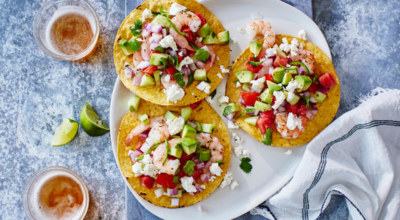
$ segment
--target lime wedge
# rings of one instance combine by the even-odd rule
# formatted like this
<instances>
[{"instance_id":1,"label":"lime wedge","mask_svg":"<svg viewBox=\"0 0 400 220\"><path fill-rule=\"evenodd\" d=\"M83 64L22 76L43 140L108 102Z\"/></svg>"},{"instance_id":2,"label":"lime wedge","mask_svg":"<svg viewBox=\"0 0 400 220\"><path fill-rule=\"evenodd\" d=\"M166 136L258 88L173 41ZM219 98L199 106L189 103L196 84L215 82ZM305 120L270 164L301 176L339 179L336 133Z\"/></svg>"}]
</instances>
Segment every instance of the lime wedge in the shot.
<instances>
[{"instance_id":1,"label":"lime wedge","mask_svg":"<svg viewBox=\"0 0 400 220\"><path fill-rule=\"evenodd\" d=\"M73 140L77 133L79 126L78 122L75 121L71 119L64 119L60 126L57 129L53 138L51 145L55 147L65 145L69 143Z\"/></svg>"},{"instance_id":2,"label":"lime wedge","mask_svg":"<svg viewBox=\"0 0 400 220\"><path fill-rule=\"evenodd\" d=\"M84 130L88 135L93 136L99 136L109 132L109 128L107 124L100 120L98 116L92 107L86 102L81 112L80 119L81 125Z\"/></svg>"}]
</instances>

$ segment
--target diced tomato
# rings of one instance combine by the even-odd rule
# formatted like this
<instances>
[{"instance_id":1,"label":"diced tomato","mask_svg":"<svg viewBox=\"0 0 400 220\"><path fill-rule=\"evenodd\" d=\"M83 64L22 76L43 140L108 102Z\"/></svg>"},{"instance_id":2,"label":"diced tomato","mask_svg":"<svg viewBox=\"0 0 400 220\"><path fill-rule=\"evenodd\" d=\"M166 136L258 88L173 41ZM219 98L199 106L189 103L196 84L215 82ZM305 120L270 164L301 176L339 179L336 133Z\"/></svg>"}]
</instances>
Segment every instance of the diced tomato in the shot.
<instances>
[{"instance_id":1,"label":"diced tomato","mask_svg":"<svg viewBox=\"0 0 400 220\"><path fill-rule=\"evenodd\" d=\"M155 179L151 177L146 175L141 175L143 176L140 176L143 186L144 184L147 188L152 189L152 188L154 185L154 183Z\"/></svg>"},{"instance_id":2,"label":"diced tomato","mask_svg":"<svg viewBox=\"0 0 400 220\"><path fill-rule=\"evenodd\" d=\"M324 88L328 89L332 87L336 84L336 80L332 73L330 72L328 72L319 77L319 81Z\"/></svg>"},{"instance_id":3,"label":"diced tomato","mask_svg":"<svg viewBox=\"0 0 400 220\"><path fill-rule=\"evenodd\" d=\"M171 75L171 77L174 73L178 72L174 66L172 64L170 67L166 69L167 74Z\"/></svg>"},{"instance_id":4,"label":"diced tomato","mask_svg":"<svg viewBox=\"0 0 400 220\"><path fill-rule=\"evenodd\" d=\"M287 104L286 106L286 110L288 113L297 114L298 108L298 104L293 105Z\"/></svg>"},{"instance_id":5,"label":"diced tomato","mask_svg":"<svg viewBox=\"0 0 400 220\"><path fill-rule=\"evenodd\" d=\"M260 117L265 118L273 118L274 116L274 111L272 110L268 111L262 112L260 114Z\"/></svg>"},{"instance_id":6,"label":"diced tomato","mask_svg":"<svg viewBox=\"0 0 400 220\"><path fill-rule=\"evenodd\" d=\"M179 56L178 54L178 61L179 63L185 58L183 56Z\"/></svg>"},{"instance_id":7,"label":"diced tomato","mask_svg":"<svg viewBox=\"0 0 400 220\"><path fill-rule=\"evenodd\" d=\"M201 174L199 170L195 167L195 171L193 175L191 176L195 179L196 179L201 176L199 175Z\"/></svg>"},{"instance_id":8,"label":"diced tomato","mask_svg":"<svg viewBox=\"0 0 400 220\"><path fill-rule=\"evenodd\" d=\"M317 88L318 88L316 83L312 83L308 89L309 92L313 94L315 94L317 90Z\"/></svg>"},{"instance_id":9,"label":"diced tomato","mask_svg":"<svg viewBox=\"0 0 400 220\"><path fill-rule=\"evenodd\" d=\"M155 54L159 54L162 53L155 50L151 50L152 55L153 53Z\"/></svg>"},{"instance_id":10,"label":"diced tomato","mask_svg":"<svg viewBox=\"0 0 400 220\"><path fill-rule=\"evenodd\" d=\"M287 65L288 61L288 59L282 56L278 55L277 55L274 61L273 66L276 67L280 67L280 65L281 65L285 67Z\"/></svg>"},{"instance_id":11,"label":"diced tomato","mask_svg":"<svg viewBox=\"0 0 400 220\"><path fill-rule=\"evenodd\" d=\"M262 134L266 133L266 129L269 128L273 128L274 124L274 120L275 116L274 115L273 110L269 110L271 111L262 112L257 120L256 124Z\"/></svg>"},{"instance_id":12,"label":"diced tomato","mask_svg":"<svg viewBox=\"0 0 400 220\"><path fill-rule=\"evenodd\" d=\"M147 67L141 71L142 73L147 74L153 74L153 72L157 70L157 67L155 66L149 66Z\"/></svg>"},{"instance_id":13,"label":"diced tomato","mask_svg":"<svg viewBox=\"0 0 400 220\"><path fill-rule=\"evenodd\" d=\"M192 110L196 109L200 104L202 102L200 101L197 102L189 105Z\"/></svg>"},{"instance_id":14,"label":"diced tomato","mask_svg":"<svg viewBox=\"0 0 400 220\"><path fill-rule=\"evenodd\" d=\"M184 153L181 157L180 161L182 166L183 167L186 163L186 162L192 158L193 156L193 154L189 155L188 155Z\"/></svg>"},{"instance_id":15,"label":"diced tomato","mask_svg":"<svg viewBox=\"0 0 400 220\"><path fill-rule=\"evenodd\" d=\"M203 15L199 13L196 13L196 15L200 18L201 22L201 26L202 26L207 23L207 22Z\"/></svg>"},{"instance_id":16,"label":"diced tomato","mask_svg":"<svg viewBox=\"0 0 400 220\"><path fill-rule=\"evenodd\" d=\"M173 175L169 175L164 173L162 173L157 176L156 183L168 188L172 189L176 187L178 185L174 183L173 182L173 177L174 177Z\"/></svg>"},{"instance_id":17,"label":"diced tomato","mask_svg":"<svg viewBox=\"0 0 400 220\"><path fill-rule=\"evenodd\" d=\"M191 31L189 26L184 26L181 31L184 33L185 33L189 36L186 36L186 39L190 42L194 43L196 39L195 34Z\"/></svg>"},{"instance_id":18,"label":"diced tomato","mask_svg":"<svg viewBox=\"0 0 400 220\"><path fill-rule=\"evenodd\" d=\"M273 75L271 74L267 74L263 75L265 76L267 81L269 81L274 82L273 77Z\"/></svg>"},{"instance_id":19,"label":"diced tomato","mask_svg":"<svg viewBox=\"0 0 400 220\"><path fill-rule=\"evenodd\" d=\"M297 112L297 116L306 116L306 112L307 110L306 104L302 104L298 107Z\"/></svg>"},{"instance_id":20,"label":"diced tomato","mask_svg":"<svg viewBox=\"0 0 400 220\"><path fill-rule=\"evenodd\" d=\"M249 106L254 106L254 105L257 100L259 95L260 95L260 93L254 92L248 92L243 90L240 92L241 96L248 107Z\"/></svg>"},{"instance_id":21,"label":"diced tomato","mask_svg":"<svg viewBox=\"0 0 400 220\"><path fill-rule=\"evenodd\" d=\"M259 65L256 67L253 66L247 62L246 63L247 69L252 72L255 73L257 73L262 67L262 65ZM248 61L257 62L258 62L258 58L256 58L250 57Z\"/></svg>"}]
</instances>

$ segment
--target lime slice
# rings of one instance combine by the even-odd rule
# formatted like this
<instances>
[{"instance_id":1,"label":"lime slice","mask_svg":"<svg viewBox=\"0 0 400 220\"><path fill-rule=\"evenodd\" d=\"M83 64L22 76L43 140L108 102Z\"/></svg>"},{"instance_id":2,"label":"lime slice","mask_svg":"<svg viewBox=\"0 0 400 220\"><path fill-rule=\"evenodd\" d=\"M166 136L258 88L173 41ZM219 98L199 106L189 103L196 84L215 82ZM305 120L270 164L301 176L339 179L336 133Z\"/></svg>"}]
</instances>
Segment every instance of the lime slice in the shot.
<instances>
[{"instance_id":1,"label":"lime slice","mask_svg":"<svg viewBox=\"0 0 400 220\"><path fill-rule=\"evenodd\" d=\"M53 138L51 145L56 147L58 146L62 146L67 144L73 140L77 133L79 126L78 122L75 121L71 119L64 119L62 123L57 129Z\"/></svg>"},{"instance_id":2,"label":"lime slice","mask_svg":"<svg viewBox=\"0 0 400 220\"><path fill-rule=\"evenodd\" d=\"M107 124L100 120L98 116L92 107L86 102L81 112L80 119L81 125L84 130L88 135L93 136L99 136L109 132L109 128Z\"/></svg>"}]
</instances>

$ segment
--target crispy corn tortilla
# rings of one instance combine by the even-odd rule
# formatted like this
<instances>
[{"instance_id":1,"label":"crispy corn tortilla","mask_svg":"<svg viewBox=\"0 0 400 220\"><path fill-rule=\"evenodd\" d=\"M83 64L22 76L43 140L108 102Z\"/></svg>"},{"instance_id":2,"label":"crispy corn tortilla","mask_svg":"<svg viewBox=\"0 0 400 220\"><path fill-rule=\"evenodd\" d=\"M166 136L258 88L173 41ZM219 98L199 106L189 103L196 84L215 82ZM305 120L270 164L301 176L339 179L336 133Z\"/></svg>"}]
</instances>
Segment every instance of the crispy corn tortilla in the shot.
<instances>
[{"instance_id":1,"label":"crispy corn tortilla","mask_svg":"<svg viewBox=\"0 0 400 220\"><path fill-rule=\"evenodd\" d=\"M124 74L124 64L127 62L133 66L133 62L132 55L126 56L122 50L118 45L120 38L129 39L133 36L130 29L136 19L142 19L142 12L147 8L153 11L159 11L161 7L165 10L169 10L171 4L175 2L187 7L191 11L195 13L201 13L205 18L213 31L217 34L225 30L219 20L205 7L196 1L192 0L147 0L128 15L122 23L115 38L114 47L114 63L118 75L123 84L131 91L141 97L141 98L156 104L163 105L184 106L194 103L203 99L209 94L199 90L195 87L199 84L199 81L194 81L192 85L188 88L184 88L185 92L185 97L176 103L167 101L167 97L163 90L165 89L162 85L158 86L142 87L133 85L132 83L133 79L127 79ZM222 79L216 75L219 73L224 77L226 73L222 73L219 66L222 65L226 68L228 67L230 50L229 49L229 45L211 45L216 55L215 63L207 73L207 75L211 82L210 85L211 86L210 93L215 90L222 80Z\"/></svg>"},{"instance_id":2,"label":"crispy corn tortilla","mask_svg":"<svg viewBox=\"0 0 400 220\"><path fill-rule=\"evenodd\" d=\"M295 139L288 139L282 138L280 134L276 131L273 132L271 146L282 147L287 147L298 146L309 142L317 135L332 121L335 116L339 106L340 96L340 87L338 78L333 65L330 59L322 50L312 43L298 38L299 43L303 44L305 49L312 52L316 61L316 74L322 74L326 72L331 72L335 77L337 84L328 91L327 96L323 103L316 105L318 112L313 119L308 121L304 133ZM235 73L240 71L247 70L246 65L248 58L253 56L248 47L237 59L233 65L228 77L226 93L230 100L235 101L239 101L241 88L236 88L236 80ZM262 135L257 126L248 125L244 120L249 116L245 115L237 119L237 122L239 126L256 139L262 143L263 138ZM295 37L284 35L276 35L276 44L280 44L283 38L287 37L288 43ZM240 105L240 113L246 108L242 105Z\"/></svg>"},{"instance_id":3,"label":"crispy corn tortilla","mask_svg":"<svg viewBox=\"0 0 400 220\"><path fill-rule=\"evenodd\" d=\"M125 138L133 128L140 124L139 115L146 113L150 118L153 117L164 116L167 110L171 110L180 112L180 107L172 107L154 105L148 102L141 100L140 106L137 112L128 112L122 120L118 136L118 151L117 149L118 161L123 175L124 175L131 186L139 195L151 203L158 206L173 208L179 208L177 207L171 207L171 198L166 196L156 197L154 191L155 188L149 189L142 185L139 177L135 177L132 171L132 163L128 155L129 150L134 150L137 144L138 138L134 138L130 146L126 146L124 140ZM217 136L224 147L224 155L223 162L220 166L223 171L223 173L212 182L205 182L206 189L199 193L192 195L184 193L179 202L179 207L183 207L192 205L204 199L218 187L222 181L229 167L231 151L229 136L226 126L216 112L209 106L207 102L202 101L200 105L192 112L189 120L196 120L202 123L210 123L216 125L213 134Z\"/></svg>"}]
</instances>

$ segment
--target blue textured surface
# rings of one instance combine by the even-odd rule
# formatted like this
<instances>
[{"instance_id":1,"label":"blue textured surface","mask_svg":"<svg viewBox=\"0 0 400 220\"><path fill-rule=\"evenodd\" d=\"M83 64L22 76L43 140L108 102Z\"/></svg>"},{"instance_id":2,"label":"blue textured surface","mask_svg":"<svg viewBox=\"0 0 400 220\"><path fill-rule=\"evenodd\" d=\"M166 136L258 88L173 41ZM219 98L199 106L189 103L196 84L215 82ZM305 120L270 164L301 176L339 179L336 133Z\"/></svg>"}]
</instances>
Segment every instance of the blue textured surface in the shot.
<instances>
[{"instance_id":1,"label":"blue textured surface","mask_svg":"<svg viewBox=\"0 0 400 220\"><path fill-rule=\"evenodd\" d=\"M86 101L90 102L104 120L108 122L110 98L116 76L112 58L112 46L115 34L124 17L124 0L90 0L99 16L101 27L100 43L94 55L85 63L72 63L59 61L49 58L39 50L33 39L31 27L35 13L44 1L15 0L17 1L0 1L0 38L2 42L0 46L0 162L0 219L23 219L25 215L22 208L22 194L25 183L32 174L42 168L53 165L67 166L80 174L87 184L91 198L88 219L123 219L125 215L125 187L113 157L109 135L93 138L88 136L80 129L77 138L66 147L52 148L50 144L54 130L65 117L78 119L81 108ZM339 115L353 108L359 96L366 94L375 87L400 88L400 75L398 71L400 63L400 47L398 38L400 34L400 1L390 0L380 3L370 0L344 0L332 1L314 0L313 5L314 19L324 33L330 46L335 66L341 81L342 98ZM339 197L334 197L333 202L321 219L343 219L347 212L343 200ZM126 199L133 200L130 204L133 219L156 219L130 195ZM262 218L245 215L239 219L260 219Z\"/></svg>"}]
</instances>

